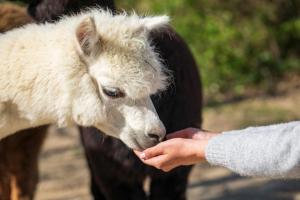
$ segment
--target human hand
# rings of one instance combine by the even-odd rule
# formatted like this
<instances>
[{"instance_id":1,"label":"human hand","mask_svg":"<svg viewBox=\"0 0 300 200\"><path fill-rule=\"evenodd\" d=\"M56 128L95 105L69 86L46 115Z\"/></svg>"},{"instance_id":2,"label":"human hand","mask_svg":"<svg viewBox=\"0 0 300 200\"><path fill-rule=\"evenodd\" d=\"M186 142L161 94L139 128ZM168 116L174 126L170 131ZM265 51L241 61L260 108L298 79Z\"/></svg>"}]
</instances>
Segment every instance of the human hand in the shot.
<instances>
[{"instance_id":1,"label":"human hand","mask_svg":"<svg viewBox=\"0 0 300 200\"><path fill-rule=\"evenodd\" d=\"M145 164L153 166L166 172L171 170L176 167L183 165L190 165L195 164L205 159L205 149L207 144L211 138L217 135L217 133L212 133L193 128L189 128L167 135L168 140L164 141L153 147L147 149L142 152L138 151L134 151L136 154Z\"/></svg>"}]
</instances>

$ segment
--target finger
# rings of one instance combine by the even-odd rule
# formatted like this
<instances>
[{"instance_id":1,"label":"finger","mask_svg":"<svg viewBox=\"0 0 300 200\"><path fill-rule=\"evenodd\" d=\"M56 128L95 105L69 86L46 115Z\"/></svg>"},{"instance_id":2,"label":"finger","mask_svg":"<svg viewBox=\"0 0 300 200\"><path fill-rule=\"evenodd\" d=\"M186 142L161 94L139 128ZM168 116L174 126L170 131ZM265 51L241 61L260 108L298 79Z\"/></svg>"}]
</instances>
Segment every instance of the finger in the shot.
<instances>
[{"instance_id":1,"label":"finger","mask_svg":"<svg viewBox=\"0 0 300 200\"><path fill-rule=\"evenodd\" d=\"M185 163L184 163L182 158L178 158L174 159L175 158L171 159L167 159L169 160L163 165L162 169L164 172L168 172L177 167L185 165Z\"/></svg>"},{"instance_id":2,"label":"finger","mask_svg":"<svg viewBox=\"0 0 300 200\"><path fill-rule=\"evenodd\" d=\"M165 172L168 172L175 168L175 166L168 166L166 168L165 166L162 170Z\"/></svg>"},{"instance_id":3,"label":"finger","mask_svg":"<svg viewBox=\"0 0 300 200\"><path fill-rule=\"evenodd\" d=\"M167 135L166 137L167 139L180 138L189 138L191 134L190 133L188 130L189 129L185 129L183 130L177 131L173 133Z\"/></svg>"},{"instance_id":4,"label":"finger","mask_svg":"<svg viewBox=\"0 0 300 200\"><path fill-rule=\"evenodd\" d=\"M143 152L135 150L132 151L137 155L135 156L137 156L141 159L145 159L145 154Z\"/></svg>"},{"instance_id":5,"label":"finger","mask_svg":"<svg viewBox=\"0 0 300 200\"><path fill-rule=\"evenodd\" d=\"M142 152L142 154L140 154L143 158L144 159L149 159L163 154L164 150L163 145L164 142L161 143L153 147L147 149Z\"/></svg>"},{"instance_id":6,"label":"finger","mask_svg":"<svg viewBox=\"0 0 300 200\"><path fill-rule=\"evenodd\" d=\"M150 159L144 160L142 161L146 164L154 167L158 169L163 169L166 164L167 166L167 164L169 161L168 157L166 156L168 155L159 155L161 156L154 157Z\"/></svg>"},{"instance_id":7,"label":"finger","mask_svg":"<svg viewBox=\"0 0 300 200\"><path fill-rule=\"evenodd\" d=\"M161 170L165 172L168 172L174 169L175 168L180 166L181 165L173 164L171 163L169 159L168 161L164 163L161 167Z\"/></svg>"}]
</instances>

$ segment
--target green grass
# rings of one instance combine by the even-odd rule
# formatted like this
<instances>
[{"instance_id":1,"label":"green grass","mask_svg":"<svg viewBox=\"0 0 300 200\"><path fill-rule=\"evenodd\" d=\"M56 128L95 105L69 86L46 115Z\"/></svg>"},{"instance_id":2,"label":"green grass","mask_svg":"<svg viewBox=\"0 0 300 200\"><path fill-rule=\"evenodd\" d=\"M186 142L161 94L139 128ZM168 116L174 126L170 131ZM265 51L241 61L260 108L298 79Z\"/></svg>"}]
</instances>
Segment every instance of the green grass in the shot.
<instances>
[{"instance_id":1,"label":"green grass","mask_svg":"<svg viewBox=\"0 0 300 200\"><path fill-rule=\"evenodd\" d=\"M232 93L235 95L242 95L247 92L246 87L256 86L264 90L270 90L279 79L288 73L300 73L299 59L300 23L298 11L299 5L298 1L289 0L283 1L279 0L274 2L269 1L249 0L243 1L233 0L229 1L213 0L166 0L162 1L156 0L149 1L145 0L129 0L125 1L117 0L117 6L128 10L135 8L140 14L167 14L171 16L172 20L172 24L176 29L185 39L189 45L198 63L203 79L206 95L213 97L221 93Z\"/></svg>"}]
</instances>

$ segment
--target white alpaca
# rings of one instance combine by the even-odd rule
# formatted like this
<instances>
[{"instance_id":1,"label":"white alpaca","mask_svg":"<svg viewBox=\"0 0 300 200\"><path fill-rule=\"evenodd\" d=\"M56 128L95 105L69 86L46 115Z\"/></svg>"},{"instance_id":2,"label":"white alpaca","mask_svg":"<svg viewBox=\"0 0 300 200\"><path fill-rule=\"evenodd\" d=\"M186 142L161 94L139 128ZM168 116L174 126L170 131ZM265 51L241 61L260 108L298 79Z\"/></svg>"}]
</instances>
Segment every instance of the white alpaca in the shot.
<instances>
[{"instance_id":1,"label":"white alpaca","mask_svg":"<svg viewBox=\"0 0 300 200\"><path fill-rule=\"evenodd\" d=\"M56 24L30 25L0 35L0 139L23 129L42 125L55 123L61 126L69 126L75 124L83 126L94 126L110 135L121 139L131 148L143 149L155 144L164 137L165 129L156 112L149 95L165 88L167 79L163 71L163 67L148 38L150 31L158 31L168 24L168 17L164 16L139 18L136 14L130 15L123 14L114 16L110 13L99 9L94 9L75 16L64 18Z\"/></svg>"}]
</instances>

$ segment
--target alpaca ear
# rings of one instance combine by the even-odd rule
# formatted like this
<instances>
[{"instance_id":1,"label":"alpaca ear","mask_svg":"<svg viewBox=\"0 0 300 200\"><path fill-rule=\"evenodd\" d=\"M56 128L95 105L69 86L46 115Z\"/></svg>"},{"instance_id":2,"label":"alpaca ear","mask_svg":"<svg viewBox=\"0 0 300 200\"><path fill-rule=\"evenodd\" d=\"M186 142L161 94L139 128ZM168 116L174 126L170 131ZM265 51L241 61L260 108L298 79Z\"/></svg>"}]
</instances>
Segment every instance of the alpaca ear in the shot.
<instances>
[{"instance_id":1,"label":"alpaca ear","mask_svg":"<svg viewBox=\"0 0 300 200\"><path fill-rule=\"evenodd\" d=\"M148 31L154 31L159 30L169 25L170 18L168 16L164 15L163 16L149 17L144 18L143 21L144 26L145 26Z\"/></svg>"},{"instance_id":2,"label":"alpaca ear","mask_svg":"<svg viewBox=\"0 0 300 200\"><path fill-rule=\"evenodd\" d=\"M81 23L78 26L76 30L76 37L79 48L79 50L83 57L89 61L90 61L96 58L100 51L100 45L101 47L100 40L100 36L97 31L96 28L95 22L93 17L88 17L84 19L83 19Z\"/></svg>"}]
</instances>

